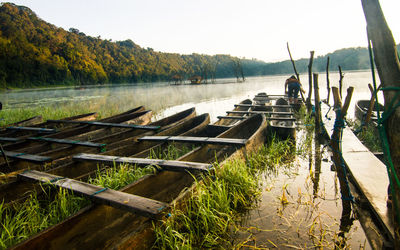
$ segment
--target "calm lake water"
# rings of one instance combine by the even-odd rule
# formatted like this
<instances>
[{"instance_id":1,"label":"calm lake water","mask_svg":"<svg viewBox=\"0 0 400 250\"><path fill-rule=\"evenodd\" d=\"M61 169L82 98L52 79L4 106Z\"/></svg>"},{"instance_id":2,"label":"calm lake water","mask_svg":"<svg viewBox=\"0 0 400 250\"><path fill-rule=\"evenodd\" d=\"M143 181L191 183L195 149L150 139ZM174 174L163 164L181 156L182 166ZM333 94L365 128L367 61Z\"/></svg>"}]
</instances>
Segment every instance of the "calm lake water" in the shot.
<instances>
[{"instance_id":1,"label":"calm lake water","mask_svg":"<svg viewBox=\"0 0 400 250\"><path fill-rule=\"evenodd\" d=\"M209 112L213 123L218 115L224 115L226 110L231 110L234 104L246 98L250 98L259 92L265 92L269 94L283 94L285 80L289 75L279 75L277 76L249 77L244 83L236 83L234 79L219 79L216 84L190 85L171 85L165 82L151 83L135 85L113 86L93 87L82 89L69 88L4 92L0 94L0 100L3 104L3 109L21 109L39 106L53 106L77 104L89 106L93 111L104 110L108 107L122 111L142 105L156 113L156 118L160 118L180 111L190 107L196 107L198 114ZM345 72L343 92L345 93L347 86L355 86L352 102L354 103L356 99L369 99L370 95L367 84L371 82L371 73L367 71ZM324 73L319 75L320 95L322 99L326 98L326 77ZM332 86L338 86L339 74L335 72L330 72L330 81ZM308 91L308 75L300 75L305 90ZM353 115L354 104L350 106L349 116Z\"/></svg>"}]
</instances>

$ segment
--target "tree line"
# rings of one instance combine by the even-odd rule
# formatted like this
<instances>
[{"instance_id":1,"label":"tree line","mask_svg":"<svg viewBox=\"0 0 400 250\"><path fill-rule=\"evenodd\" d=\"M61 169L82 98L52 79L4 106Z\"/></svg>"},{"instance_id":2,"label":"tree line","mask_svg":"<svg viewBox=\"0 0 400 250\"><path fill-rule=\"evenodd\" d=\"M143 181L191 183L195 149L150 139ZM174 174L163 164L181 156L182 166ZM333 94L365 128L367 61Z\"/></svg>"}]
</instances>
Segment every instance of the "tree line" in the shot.
<instances>
[{"instance_id":1,"label":"tree line","mask_svg":"<svg viewBox=\"0 0 400 250\"><path fill-rule=\"evenodd\" d=\"M38 17L33 11L26 7L4 2L0 7L0 88L47 86L56 85L77 85L115 83L127 83L169 80L174 76L178 75L186 79L194 75L213 78L234 77L238 75L237 65L239 60L244 75L248 76L292 73L290 61L286 61L275 63L267 63L257 60L242 59L228 55L216 55L212 56L194 53L189 55L183 55L175 53L164 53L155 51L151 48L142 48L131 40L119 41L113 41L85 35L76 28L72 28L68 31L46 22ZM314 70L325 70L326 56L330 56L332 67L339 62L344 70L369 68L368 54L366 48L354 48L340 50L322 57L316 58L314 62ZM308 59L301 59L296 62L300 71L307 71Z\"/></svg>"}]
</instances>

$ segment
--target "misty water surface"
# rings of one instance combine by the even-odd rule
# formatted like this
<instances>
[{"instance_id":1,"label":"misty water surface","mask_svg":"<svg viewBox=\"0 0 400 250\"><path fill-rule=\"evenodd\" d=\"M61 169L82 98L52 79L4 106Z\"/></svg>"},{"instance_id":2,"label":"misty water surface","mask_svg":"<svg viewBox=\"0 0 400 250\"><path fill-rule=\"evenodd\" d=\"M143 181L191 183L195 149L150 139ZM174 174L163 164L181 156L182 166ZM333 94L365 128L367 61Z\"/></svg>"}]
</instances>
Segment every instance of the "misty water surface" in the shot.
<instances>
[{"instance_id":1,"label":"misty water surface","mask_svg":"<svg viewBox=\"0 0 400 250\"><path fill-rule=\"evenodd\" d=\"M142 105L158 114L157 118L163 117L190 107L196 107L198 114L209 112L214 122L217 115L225 115L225 111L232 109L234 104L246 98L252 98L257 92L265 92L269 94L283 94L285 80L290 75L278 75L276 76L248 77L245 83L236 83L234 79L221 79L215 84L189 85L171 85L166 82L162 82L116 86L110 86L90 87L82 89L68 88L6 92L0 93L0 100L3 104L3 109L23 109L41 106L53 106L79 104L88 106L92 109L103 108L116 108L121 111ZM343 92L345 96L347 86L355 86L352 103L349 113L349 117L353 115L355 99L369 99L370 95L367 84L371 82L371 73L367 71L345 72ZM319 76L320 93L321 99L325 99L327 91L326 86L326 74L322 72ZM330 81L332 86L338 86L339 76L338 72L330 72ZM303 74L300 78L306 91L308 91L308 76Z\"/></svg>"}]
</instances>

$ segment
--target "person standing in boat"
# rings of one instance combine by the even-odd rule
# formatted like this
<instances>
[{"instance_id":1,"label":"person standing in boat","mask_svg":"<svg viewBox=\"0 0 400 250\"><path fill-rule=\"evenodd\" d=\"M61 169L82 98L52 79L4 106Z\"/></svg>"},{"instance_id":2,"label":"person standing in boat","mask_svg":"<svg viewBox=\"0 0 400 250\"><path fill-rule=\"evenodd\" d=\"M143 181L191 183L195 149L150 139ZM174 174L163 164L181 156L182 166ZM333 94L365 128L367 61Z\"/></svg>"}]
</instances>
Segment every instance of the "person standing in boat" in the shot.
<instances>
[{"instance_id":1,"label":"person standing in boat","mask_svg":"<svg viewBox=\"0 0 400 250\"><path fill-rule=\"evenodd\" d=\"M285 85L285 93L288 93L289 103L297 103L298 101L298 97L299 91L305 92L302 88L301 84L293 74L291 77L286 80Z\"/></svg>"}]
</instances>

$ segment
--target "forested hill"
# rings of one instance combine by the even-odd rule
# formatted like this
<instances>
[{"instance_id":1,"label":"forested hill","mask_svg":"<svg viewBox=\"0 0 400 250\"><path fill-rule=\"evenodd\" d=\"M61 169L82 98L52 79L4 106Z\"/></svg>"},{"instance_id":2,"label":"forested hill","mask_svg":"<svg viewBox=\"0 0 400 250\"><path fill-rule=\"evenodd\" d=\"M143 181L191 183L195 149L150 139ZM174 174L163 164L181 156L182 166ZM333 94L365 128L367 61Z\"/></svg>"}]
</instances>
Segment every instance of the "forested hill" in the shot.
<instances>
[{"instance_id":1,"label":"forested hill","mask_svg":"<svg viewBox=\"0 0 400 250\"><path fill-rule=\"evenodd\" d=\"M238 72L238 64L242 65L245 76L292 73L292 67L289 60L277 63L266 63L261 61L241 59L227 55L216 55L212 56L196 54L185 55L157 52L150 48L142 48L131 40L119 41L104 40L99 37L87 36L76 28L72 28L68 31L43 21L29 8L8 3L3 3L0 7L0 88L15 87L21 88L25 87L74 84L79 85L86 84L136 82L144 82L162 80L169 80L175 75L180 75L186 79L191 76L198 75L209 78L216 77L234 77ZM340 50L328 55L331 59L331 69L336 69L339 63L344 70L369 68L368 54L366 48L352 48ZM325 71L326 56L316 58L313 67L314 71ZM307 70L308 59L301 59L296 62L299 71L303 72Z\"/></svg>"}]
</instances>

